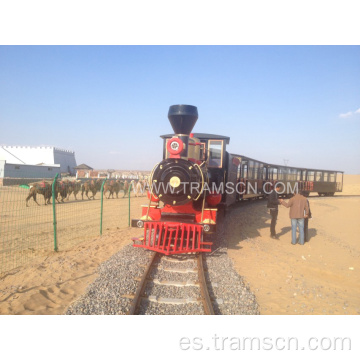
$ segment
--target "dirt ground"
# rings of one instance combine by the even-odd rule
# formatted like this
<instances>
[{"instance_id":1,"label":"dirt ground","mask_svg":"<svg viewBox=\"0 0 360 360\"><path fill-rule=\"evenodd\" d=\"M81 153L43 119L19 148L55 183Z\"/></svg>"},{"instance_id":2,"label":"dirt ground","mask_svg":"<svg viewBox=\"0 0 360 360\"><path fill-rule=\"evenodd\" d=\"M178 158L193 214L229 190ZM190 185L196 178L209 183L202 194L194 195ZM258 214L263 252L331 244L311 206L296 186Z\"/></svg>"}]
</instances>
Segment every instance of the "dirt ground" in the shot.
<instances>
[{"instance_id":1,"label":"dirt ground","mask_svg":"<svg viewBox=\"0 0 360 360\"><path fill-rule=\"evenodd\" d=\"M266 202L258 201L236 205L230 212L226 219L227 230L225 234L229 241L229 253L239 274L243 276L254 292L260 305L262 314L360 314L360 290L358 285L360 278L360 246L358 242L360 206L360 197L310 197L313 219L309 221L310 242L303 246L291 244L291 231L288 209L281 207L278 218L277 229L280 236L279 241L269 238L270 216L266 213ZM139 230L130 228L117 229L109 222L104 224L104 236L89 236L88 240L74 245L69 249L62 249L57 253L50 251L25 265L12 270L0 279L0 314L62 314L72 302L76 300L95 279L98 266L131 241L131 237L139 235ZM360 175L344 175L344 195L360 195ZM117 219L121 216L111 208L124 200L109 200L106 211ZM146 204L146 198L141 198L134 201L132 216L139 215L140 204ZM85 202L78 207L96 206L95 202ZM33 207L40 212L46 207ZM63 205L63 215L64 217L67 203ZM72 214L81 213L78 208Z\"/></svg>"},{"instance_id":2,"label":"dirt ground","mask_svg":"<svg viewBox=\"0 0 360 360\"><path fill-rule=\"evenodd\" d=\"M256 296L260 307L261 314L360 314L360 245L359 241L360 225L360 198L339 196L329 197L313 197L309 196L313 217L309 222L310 241L304 245L291 245L291 226L288 214L289 210L280 206L276 229L280 240L270 239L270 216L266 208L266 202L245 204L232 210L227 221L227 235L229 242L229 255L232 259L238 272L243 276ZM360 175L345 175L344 194L360 194Z\"/></svg>"},{"instance_id":3,"label":"dirt ground","mask_svg":"<svg viewBox=\"0 0 360 360\"><path fill-rule=\"evenodd\" d=\"M83 243L76 246L71 250L49 253L49 256L43 259L37 259L26 265L9 272L6 277L0 278L0 314L63 314L71 303L77 299L85 291L86 287L96 279L97 275L96 271L99 265L121 249L125 245L130 243L132 237L139 235L139 229L126 228Z\"/></svg>"},{"instance_id":4,"label":"dirt ground","mask_svg":"<svg viewBox=\"0 0 360 360\"><path fill-rule=\"evenodd\" d=\"M14 186L5 186L0 188L0 274L4 272L25 264L34 259L52 252L54 247L53 205L44 205L44 198L42 194L37 195L38 206L31 197L28 203L28 208L24 202L30 190ZM88 200L84 193L84 200L81 200L81 193L77 194L77 201L72 193L68 201L61 203L56 202L57 240L58 250L64 250L71 249L82 241L95 238L100 234L101 196L98 191L94 200ZM109 199L104 197L103 206L103 217L102 229L103 235L107 232L128 227L129 198L123 198L123 192L119 193L119 198ZM136 198L132 192L130 208L130 217L137 217L140 212L140 205L146 203L146 197L143 196Z\"/></svg>"},{"instance_id":5,"label":"dirt ground","mask_svg":"<svg viewBox=\"0 0 360 360\"><path fill-rule=\"evenodd\" d=\"M6 260L2 265L11 269L0 276L0 314L62 314L73 300L84 292L86 288L96 277L96 270L100 264L117 252L125 245L131 242L132 237L140 235L139 230L128 228L128 198L110 199L104 199L103 210L103 236L99 237L100 219L100 197L98 193L95 200L76 201L72 196L69 202L57 204L58 252L53 251L54 242L53 237L52 206L43 206L43 196L39 196L38 202L42 205L38 207L31 198L28 208L24 205L28 190L16 188L15 190L3 187L0 199L1 216L0 227L1 240L0 247L0 260ZM146 197L131 197L131 218L137 218L141 213L140 205L148 202Z\"/></svg>"}]
</instances>

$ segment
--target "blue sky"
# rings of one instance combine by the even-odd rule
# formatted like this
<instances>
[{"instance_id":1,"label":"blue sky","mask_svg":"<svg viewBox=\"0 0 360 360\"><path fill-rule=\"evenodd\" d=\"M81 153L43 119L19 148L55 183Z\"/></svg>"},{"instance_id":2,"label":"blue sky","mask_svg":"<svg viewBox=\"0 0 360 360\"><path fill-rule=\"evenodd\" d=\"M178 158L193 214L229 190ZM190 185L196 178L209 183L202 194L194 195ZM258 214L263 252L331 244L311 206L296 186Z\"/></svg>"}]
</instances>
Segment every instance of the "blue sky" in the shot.
<instances>
[{"instance_id":1,"label":"blue sky","mask_svg":"<svg viewBox=\"0 0 360 360\"><path fill-rule=\"evenodd\" d=\"M136 169L150 169L162 157L162 142L159 135L173 132L166 116L169 106L175 104L190 104L198 107L199 119L193 131L231 136L229 151L273 163L283 164L286 158L291 166L340 170L360 174L360 46L0 46L0 145L51 145L75 151L77 163L85 163L95 168Z\"/></svg>"}]
</instances>

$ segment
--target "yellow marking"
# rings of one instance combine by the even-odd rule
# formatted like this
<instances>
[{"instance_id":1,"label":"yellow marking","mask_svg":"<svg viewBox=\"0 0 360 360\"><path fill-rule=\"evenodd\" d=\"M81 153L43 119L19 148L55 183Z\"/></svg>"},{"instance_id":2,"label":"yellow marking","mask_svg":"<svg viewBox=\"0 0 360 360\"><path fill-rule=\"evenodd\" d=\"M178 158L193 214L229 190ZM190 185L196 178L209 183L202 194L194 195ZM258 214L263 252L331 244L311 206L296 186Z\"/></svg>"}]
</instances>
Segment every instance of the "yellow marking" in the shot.
<instances>
[{"instance_id":1,"label":"yellow marking","mask_svg":"<svg viewBox=\"0 0 360 360\"><path fill-rule=\"evenodd\" d=\"M204 219L203 222L205 224L216 224L214 220L210 219Z\"/></svg>"},{"instance_id":2,"label":"yellow marking","mask_svg":"<svg viewBox=\"0 0 360 360\"><path fill-rule=\"evenodd\" d=\"M145 215L141 217L140 220L153 220L149 215Z\"/></svg>"}]
</instances>

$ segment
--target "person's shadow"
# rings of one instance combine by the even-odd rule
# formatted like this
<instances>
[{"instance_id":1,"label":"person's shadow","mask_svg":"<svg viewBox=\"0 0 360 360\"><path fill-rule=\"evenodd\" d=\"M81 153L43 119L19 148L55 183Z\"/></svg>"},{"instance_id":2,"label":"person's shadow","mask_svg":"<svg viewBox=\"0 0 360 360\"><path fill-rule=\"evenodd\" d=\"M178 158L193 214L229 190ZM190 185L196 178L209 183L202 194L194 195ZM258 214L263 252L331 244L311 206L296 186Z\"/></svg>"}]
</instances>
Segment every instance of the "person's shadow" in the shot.
<instances>
[{"instance_id":1,"label":"person's shadow","mask_svg":"<svg viewBox=\"0 0 360 360\"><path fill-rule=\"evenodd\" d=\"M308 231L308 238L307 242L310 242L311 238L315 237L317 234L317 230L314 228L309 228ZM291 232L292 229L291 226L286 226L288 227L283 227L279 233L277 233L277 236L281 236L289 232ZM297 235L299 231L297 228Z\"/></svg>"},{"instance_id":2,"label":"person's shadow","mask_svg":"<svg viewBox=\"0 0 360 360\"><path fill-rule=\"evenodd\" d=\"M315 237L317 234L317 230L314 228L310 228L312 229L308 229L308 238L307 242L310 242L311 238Z\"/></svg>"},{"instance_id":3,"label":"person's shadow","mask_svg":"<svg viewBox=\"0 0 360 360\"><path fill-rule=\"evenodd\" d=\"M291 229L291 226L287 226L289 227L283 227L279 233L277 233L277 236L281 236L291 231L292 227Z\"/></svg>"}]
</instances>

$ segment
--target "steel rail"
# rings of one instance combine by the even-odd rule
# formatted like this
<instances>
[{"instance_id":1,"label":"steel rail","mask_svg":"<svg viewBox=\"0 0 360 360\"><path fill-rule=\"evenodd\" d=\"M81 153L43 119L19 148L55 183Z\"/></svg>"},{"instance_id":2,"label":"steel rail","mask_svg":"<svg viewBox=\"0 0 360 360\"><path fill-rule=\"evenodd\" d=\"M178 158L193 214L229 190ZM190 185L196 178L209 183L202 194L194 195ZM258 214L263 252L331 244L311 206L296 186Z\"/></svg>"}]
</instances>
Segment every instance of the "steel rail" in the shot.
<instances>
[{"instance_id":1,"label":"steel rail","mask_svg":"<svg viewBox=\"0 0 360 360\"><path fill-rule=\"evenodd\" d=\"M203 258L202 254L197 255L198 269L198 275L200 287L204 309L205 315L215 315L215 314L209 294L207 285L204 273L204 269Z\"/></svg>"},{"instance_id":2,"label":"steel rail","mask_svg":"<svg viewBox=\"0 0 360 360\"><path fill-rule=\"evenodd\" d=\"M128 313L128 315L136 315L138 312L140 306L142 293L144 291L147 279L150 273L151 267L152 267L155 260L159 255L159 253L155 252L152 255L150 260L138 285L134 298L132 302L131 307Z\"/></svg>"},{"instance_id":3,"label":"steel rail","mask_svg":"<svg viewBox=\"0 0 360 360\"><path fill-rule=\"evenodd\" d=\"M140 310L140 306L145 287L148 280L151 269L153 267L156 260L162 254L154 252L151 257L149 262L147 265L139 283L130 308L128 315L137 315ZM211 299L209 294L204 272L204 267L203 258L202 254L197 254L197 266L198 278L201 294L201 299L200 299L203 304L204 310L204 315L215 315L213 308Z\"/></svg>"}]
</instances>

